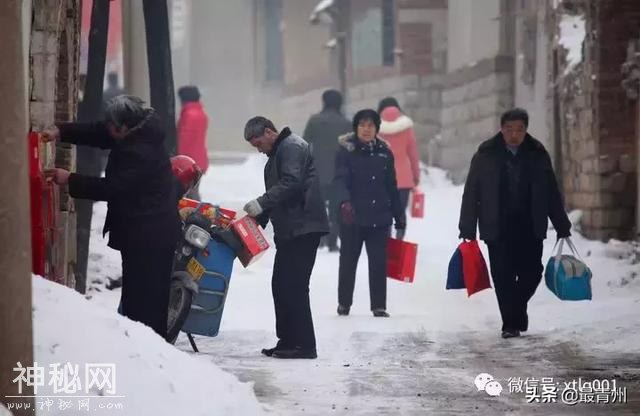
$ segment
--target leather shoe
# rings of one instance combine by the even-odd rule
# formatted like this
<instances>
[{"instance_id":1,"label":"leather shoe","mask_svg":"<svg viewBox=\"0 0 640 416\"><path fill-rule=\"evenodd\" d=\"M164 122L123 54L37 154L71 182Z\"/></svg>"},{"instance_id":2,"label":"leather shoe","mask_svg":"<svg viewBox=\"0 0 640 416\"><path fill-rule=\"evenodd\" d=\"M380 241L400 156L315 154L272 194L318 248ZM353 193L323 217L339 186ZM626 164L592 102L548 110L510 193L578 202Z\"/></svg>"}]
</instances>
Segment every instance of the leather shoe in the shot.
<instances>
[{"instance_id":1,"label":"leather shoe","mask_svg":"<svg viewBox=\"0 0 640 416\"><path fill-rule=\"evenodd\" d=\"M372 311L374 317L390 317L390 314L385 311L387 310L381 309L377 309Z\"/></svg>"},{"instance_id":2,"label":"leather shoe","mask_svg":"<svg viewBox=\"0 0 640 416\"><path fill-rule=\"evenodd\" d=\"M313 359L317 358L317 353L315 348L307 348L296 347L288 349L276 349L272 354L272 358L287 359Z\"/></svg>"},{"instance_id":3,"label":"leather shoe","mask_svg":"<svg viewBox=\"0 0 640 416\"><path fill-rule=\"evenodd\" d=\"M502 333L502 338L507 339L509 338L520 337L520 334L521 335L519 330L503 330Z\"/></svg>"},{"instance_id":4,"label":"leather shoe","mask_svg":"<svg viewBox=\"0 0 640 416\"><path fill-rule=\"evenodd\" d=\"M349 315L350 309L349 307L338 305L337 310L338 315L342 316L346 316Z\"/></svg>"}]
</instances>

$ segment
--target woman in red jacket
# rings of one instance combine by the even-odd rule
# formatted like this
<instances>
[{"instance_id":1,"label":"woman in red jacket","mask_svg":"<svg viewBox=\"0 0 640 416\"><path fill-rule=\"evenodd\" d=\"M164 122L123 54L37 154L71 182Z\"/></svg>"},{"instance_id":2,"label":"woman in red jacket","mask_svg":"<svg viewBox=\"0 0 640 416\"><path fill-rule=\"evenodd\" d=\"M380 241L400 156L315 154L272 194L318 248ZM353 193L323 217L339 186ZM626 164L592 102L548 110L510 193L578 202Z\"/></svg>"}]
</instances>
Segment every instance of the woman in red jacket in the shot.
<instances>
[{"instance_id":1,"label":"woman in red jacket","mask_svg":"<svg viewBox=\"0 0 640 416\"><path fill-rule=\"evenodd\" d=\"M208 118L200 101L200 94L198 88L194 86L183 86L177 91L182 104L182 109L178 124L178 137L177 150L178 154L189 156L196 162L203 174L206 173L209 163L206 139L206 134L208 126ZM200 184L196 184L186 196L193 199L200 200L200 195L198 189Z\"/></svg>"},{"instance_id":2,"label":"woman in red jacket","mask_svg":"<svg viewBox=\"0 0 640 416\"><path fill-rule=\"evenodd\" d=\"M379 105L382 122L379 134L383 139L389 143L394 156L397 182L403 209L406 210L408 203L411 190L419 184L420 178L420 164L416 140L412 120L407 116L402 113L396 100L390 97L381 101Z\"/></svg>"}]
</instances>

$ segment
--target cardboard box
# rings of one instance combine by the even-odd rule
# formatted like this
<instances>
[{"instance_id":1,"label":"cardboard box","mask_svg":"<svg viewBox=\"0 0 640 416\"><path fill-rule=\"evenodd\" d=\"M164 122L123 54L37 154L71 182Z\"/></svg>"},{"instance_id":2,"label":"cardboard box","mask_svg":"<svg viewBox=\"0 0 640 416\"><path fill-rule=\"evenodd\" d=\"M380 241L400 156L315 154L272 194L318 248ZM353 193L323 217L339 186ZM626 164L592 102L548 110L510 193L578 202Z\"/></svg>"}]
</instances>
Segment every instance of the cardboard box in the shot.
<instances>
[{"instance_id":1,"label":"cardboard box","mask_svg":"<svg viewBox=\"0 0 640 416\"><path fill-rule=\"evenodd\" d=\"M187 198L183 198L179 201L178 210L183 222L199 205L199 212L205 216L214 224L224 228L229 227L236 216L236 212L235 211L219 207L212 204Z\"/></svg>"},{"instance_id":2,"label":"cardboard box","mask_svg":"<svg viewBox=\"0 0 640 416\"><path fill-rule=\"evenodd\" d=\"M268 249L270 245L262 232L261 228L254 218L246 216L232 224L232 229L241 242L244 249L237 255L245 268L259 259Z\"/></svg>"}]
</instances>

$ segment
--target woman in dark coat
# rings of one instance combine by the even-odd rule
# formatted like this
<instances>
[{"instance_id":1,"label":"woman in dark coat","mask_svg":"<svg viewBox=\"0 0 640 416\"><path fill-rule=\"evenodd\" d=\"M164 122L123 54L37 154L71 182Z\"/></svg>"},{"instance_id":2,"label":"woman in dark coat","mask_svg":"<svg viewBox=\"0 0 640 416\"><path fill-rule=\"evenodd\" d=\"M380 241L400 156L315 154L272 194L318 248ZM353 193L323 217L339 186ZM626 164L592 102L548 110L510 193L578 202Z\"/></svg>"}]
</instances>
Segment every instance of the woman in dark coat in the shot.
<instances>
[{"instance_id":1,"label":"woman in dark coat","mask_svg":"<svg viewBox=\"0 0 640 416\"><path fill-rule=\"evenodd\" d=\"M122 299L122 310L125 316L149 326L162 337L166 337L170 279L175 248L180 229L180 224L176 205L175 184L168 155L164 146L164 133L159 119L152 109L144 107L141 98L130 96L118 96L108 102L104 122L90 123L62 123L43 131L44 140L60 140L67 143L97 147L110 150L104 177L89 177L57 168L47 173L60 185L68 184L70 195L74 198L108 202L108 210L102 234L109 232L109 247L121 251L123 276Z\"/></svg>"},{"instance_id":2,"label":"woman in dark coat","mask_svg":"<svg viewBox=\"0 0 640 416\"><path fill-rule=\"evenodd\" d=\"M377 111L366 109L357 113L352 121L353 132L339 138L341 148L336 157L335 188L341 214L340 235L341 242L339 272L339 296L338 315L348 315L352 304L357 265L364 242L367 250L369 268L370 306L375 317L388 317L386 310L386 251L387 241L391 233L391 226L394 219L398 238L403 238L406 225L406 216L402 207L397 186L393 154L388 144L378 137L381 122Z\"/></svg>"}]
</instances>

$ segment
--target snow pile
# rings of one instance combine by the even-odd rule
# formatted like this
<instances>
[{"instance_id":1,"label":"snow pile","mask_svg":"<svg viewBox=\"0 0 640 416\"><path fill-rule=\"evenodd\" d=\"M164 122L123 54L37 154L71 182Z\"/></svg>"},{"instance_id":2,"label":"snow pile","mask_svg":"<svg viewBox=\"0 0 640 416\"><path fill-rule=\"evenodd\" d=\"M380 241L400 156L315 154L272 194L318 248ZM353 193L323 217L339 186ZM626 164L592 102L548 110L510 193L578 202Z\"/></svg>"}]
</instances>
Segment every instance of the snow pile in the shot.
<instances>
[{"instance_id":1,"label":"snow pile","mask_svg":"<svg viewBox=\"0 0 640 416\"><path fill-rule=\"evenodd\" d=\"M580 15L576 16L564 14L561 16L560 27L560 36L558 43L568 51L567 58L567 66L565 70L565 75L569 73L575 66L582 62L583 58L582 47L586 34L586 22L584 16Z\"/></svg>"},{"instance_id":2,"label":"snow pile","mask_svg":"<svg viewBox=\"0 0 640 416\"><path fill-rule=\"evenodd\" d=\"M77 395L104 396L92 399L92 414L149 415L258 415L264 413L249 384L240 383L236 378L209 361L197 356L191 356L166 343L149 328L120 316L113 310L88 301L76 292L38 277L33 278L33 301L35 360L39 367L45 367L47 374L52 363L79 365L81 383L86 381L84 377L84 365L94 363L115 364L115 394L95 389ZM36 404L46 395L62 394L52 386L38 387ZM123 409L101 412L96 406L107 403L121 403ZM48 414L69 414L69 411L53 411L57 406L58 401ZM125 397L108 397L109 395Z\"/></svg>"}]
</instances>

